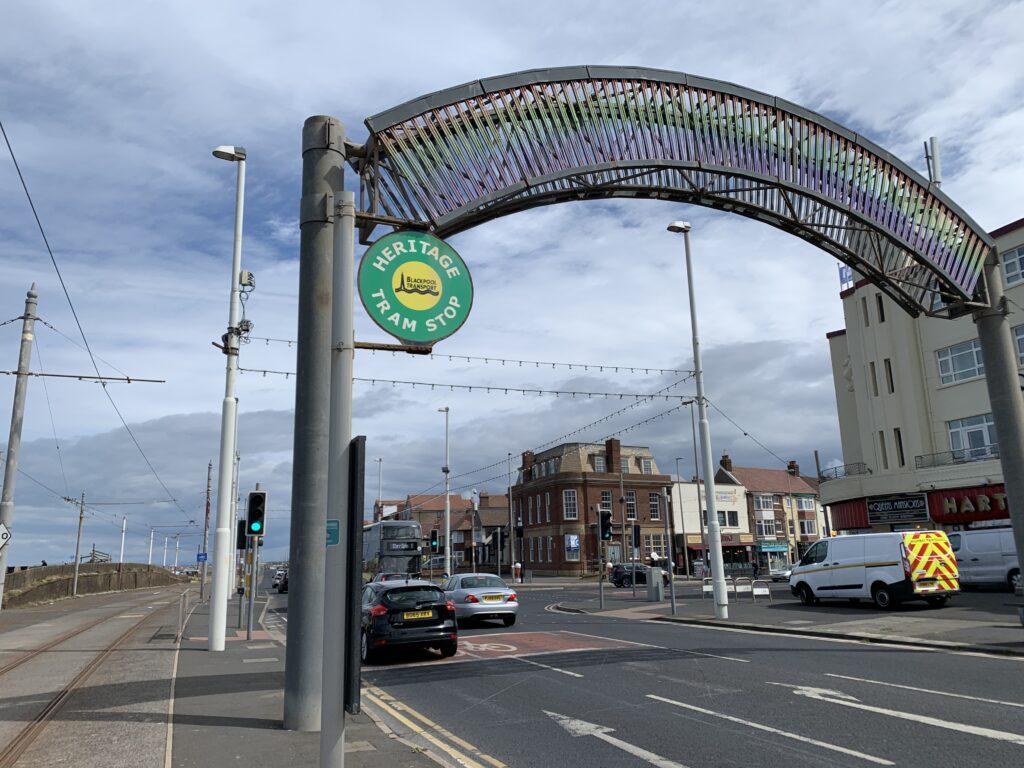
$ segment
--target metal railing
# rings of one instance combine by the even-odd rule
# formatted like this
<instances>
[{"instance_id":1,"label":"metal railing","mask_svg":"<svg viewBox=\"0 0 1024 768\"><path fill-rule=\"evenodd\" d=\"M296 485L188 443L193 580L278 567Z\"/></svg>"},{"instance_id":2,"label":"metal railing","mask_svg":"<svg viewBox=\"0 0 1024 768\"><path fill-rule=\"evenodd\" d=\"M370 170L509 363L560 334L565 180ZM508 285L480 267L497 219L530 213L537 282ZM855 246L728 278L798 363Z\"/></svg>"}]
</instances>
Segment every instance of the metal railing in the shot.
<instances>
[{"instance_id":1,"label":"metal railing","mask_svg":"<svg viewBox=\"0 0 1024 768\"><path fill-rule=\"evenodd\" d=\"M915 468L921 469L959 464L992 459L998 459L1000 455L997 444L987 446L955 450L915 456Z\"/></svg>"},{"instance_id":2,"label":"metal railing","mask_svg":"<svg viewBox=\"0 0 1024 768\"><path fill-rule=\"evenodd\" d=\"M871 474L872 470L864 463L858 462L825 469L819 474L819 482L825 482L851 476Z\"/></svg>"}]
</instances>

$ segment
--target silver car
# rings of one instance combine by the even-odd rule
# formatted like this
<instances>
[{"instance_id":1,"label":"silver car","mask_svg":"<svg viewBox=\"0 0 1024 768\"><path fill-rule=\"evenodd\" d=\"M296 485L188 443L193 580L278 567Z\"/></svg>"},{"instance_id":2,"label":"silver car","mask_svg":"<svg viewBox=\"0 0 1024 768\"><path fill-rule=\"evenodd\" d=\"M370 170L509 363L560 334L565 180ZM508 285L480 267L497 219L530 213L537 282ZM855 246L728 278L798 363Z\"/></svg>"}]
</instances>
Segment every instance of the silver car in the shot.
<instances>
[{"instance_id":1,"label":"silver car","mask_svg":"<svg viewBox=\"0 0 1024 768\"><path fill-rule=\"evenodd\" d=\"M519 606L516 593L499 577L492 574L482 573L455 574L446 580L442 587L447 598L454 604L457 618L462 620L477 619L500 619L507 628L515 623Z\"/></svg>"}]
</instances>

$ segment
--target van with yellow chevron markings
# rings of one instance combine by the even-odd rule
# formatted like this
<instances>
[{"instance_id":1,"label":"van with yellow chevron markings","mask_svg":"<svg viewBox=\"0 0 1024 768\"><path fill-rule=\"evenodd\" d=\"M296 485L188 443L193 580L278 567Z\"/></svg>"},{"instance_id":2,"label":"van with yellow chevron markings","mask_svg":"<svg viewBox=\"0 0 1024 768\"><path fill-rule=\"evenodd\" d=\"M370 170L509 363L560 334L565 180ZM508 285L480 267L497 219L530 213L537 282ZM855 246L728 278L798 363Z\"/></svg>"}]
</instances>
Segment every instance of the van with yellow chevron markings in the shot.
<instances>
[{"instance_id":1,"label":"van with yellow chevron markings","mask_svg":"<svg viewBox=\"0 0 1024 768\"><path fill-rule=\"evenodd\" d=\"M914 530L888 533L859 534L826 538L815 543L793 567L789 580L791 592L805 605L814 605L824 598L847 599L854 602L869 598L881 609L891 609L905 601L922 600L935 607L942 607L951 596L959 592L959 575L955 558L946 532L935 530Z\"/></svg>"}]
</instances>

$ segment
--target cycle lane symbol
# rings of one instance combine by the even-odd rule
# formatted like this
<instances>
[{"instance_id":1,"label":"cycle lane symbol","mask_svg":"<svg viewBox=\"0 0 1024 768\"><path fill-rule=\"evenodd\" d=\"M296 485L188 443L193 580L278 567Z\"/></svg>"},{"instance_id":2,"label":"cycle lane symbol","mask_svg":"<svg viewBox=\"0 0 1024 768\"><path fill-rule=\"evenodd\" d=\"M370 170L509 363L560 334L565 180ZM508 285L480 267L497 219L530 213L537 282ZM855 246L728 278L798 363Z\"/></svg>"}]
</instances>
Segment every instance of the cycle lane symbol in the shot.
<instances>
[{"instance_id":1,"label":"cycle lane symbol","mask_svg":"<svg viewBox=\"0 0 1024 768\"><path fill-rule=\"evenodd\" d=\"M460 651L475 652L480 652L511 653L516 651L517 647L512 645L499 643L481 642L475 642L466 640L462 640L459 644Z\"/></svg>"}]
</instances>

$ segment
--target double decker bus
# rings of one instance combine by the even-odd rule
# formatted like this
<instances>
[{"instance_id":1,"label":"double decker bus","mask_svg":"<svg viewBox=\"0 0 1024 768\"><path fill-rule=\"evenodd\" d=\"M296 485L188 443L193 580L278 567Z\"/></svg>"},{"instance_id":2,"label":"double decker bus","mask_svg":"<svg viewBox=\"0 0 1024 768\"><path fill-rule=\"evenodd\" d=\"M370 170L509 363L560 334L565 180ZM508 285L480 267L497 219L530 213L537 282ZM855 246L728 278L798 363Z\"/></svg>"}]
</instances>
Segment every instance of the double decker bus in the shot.
<instances>
[{"instance_id":1,"label":"double decker bus","mask_svg":"<svg viewBox=\"0 0 1024 768\"><path fill-rule=\"evenodd\" d=\"M372 579L377 573L404 573L419 576L421 569L421 527L418 522L409 520L385 520L363 526L363 571L365 579Z\"/></svg>"}]
</instances>

